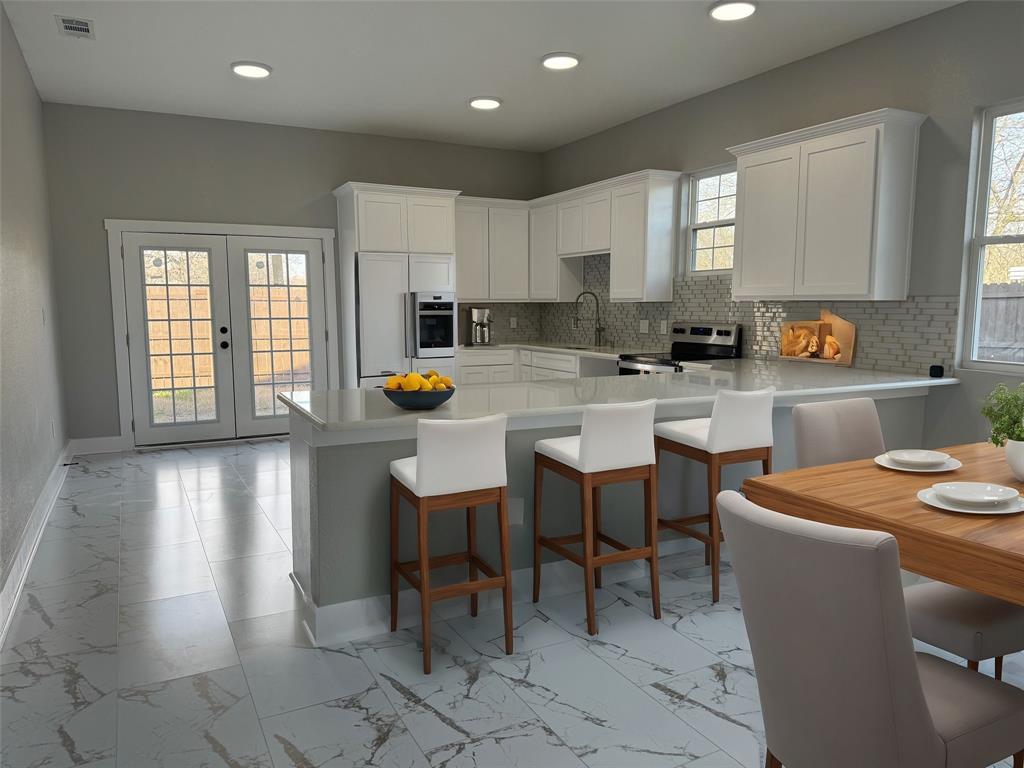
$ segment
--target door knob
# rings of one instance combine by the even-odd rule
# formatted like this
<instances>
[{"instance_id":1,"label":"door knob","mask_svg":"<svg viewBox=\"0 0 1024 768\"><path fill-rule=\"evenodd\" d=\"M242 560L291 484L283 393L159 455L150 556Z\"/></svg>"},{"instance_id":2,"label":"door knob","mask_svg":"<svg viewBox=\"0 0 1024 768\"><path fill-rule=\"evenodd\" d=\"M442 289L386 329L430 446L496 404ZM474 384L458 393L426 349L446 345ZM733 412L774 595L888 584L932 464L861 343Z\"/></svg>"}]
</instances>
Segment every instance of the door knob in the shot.
<instances>
[{"instance_id":1,"label":"door knob","mask_svg":"<svg viewBox=\"0 0 1024 768\"><path fill-rule=\"evenodd\" d=\"M229 348L229 342L225 341L221 341L223 342L220 342L220 347L221 349L225 349Z\"/></svg>"}]
</instances>

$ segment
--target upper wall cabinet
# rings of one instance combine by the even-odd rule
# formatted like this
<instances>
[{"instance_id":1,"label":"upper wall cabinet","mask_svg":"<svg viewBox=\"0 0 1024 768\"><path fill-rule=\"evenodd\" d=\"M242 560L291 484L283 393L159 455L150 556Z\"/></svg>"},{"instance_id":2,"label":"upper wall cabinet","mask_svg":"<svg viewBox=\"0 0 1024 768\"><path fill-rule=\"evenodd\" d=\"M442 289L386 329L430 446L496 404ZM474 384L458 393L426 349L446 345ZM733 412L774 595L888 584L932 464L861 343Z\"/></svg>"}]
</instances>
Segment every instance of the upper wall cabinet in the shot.
<instances>
[{"instance_id":1,"label":"upper wall cabinet","mask_svg":"<svg viewBox=\"0 0 1024 768\"><path fill-rule=\"evenodd\" d=\"M898 300L907 298L912 234L918 134L925 115L893 109L880 110L730 148L737 157L738 187L733 295L735 299L778 298Z\"/></svg>"},{"instance_id":2,"label":"upper wall cabinet","mask_svg":"<svg viewBox=\"0 0 1024 768\"><path fill-rule=\"evenodd\" d=\"M460 197L455 209L455 224L457 283L457 296L460 301L525 301L529 299L530 273L530 223L528 203L520 201Z\"/></svg>"},{"instance_id":3,"label":"upper wall cabinet","mask_svg":"<svg viewBox=\"0 0 1024 768\"><path fill-rule=\"evenodd\" d=\"M557 252L557 205L549 204L530 208L529 282L529 297L531 301L573 301L582 288L582 258L560 258Z\"/></svg>"},{"instance_id":4,"label":"upper wall cabinet","mask_svg":"<svg viewBox=\"0 0 1024 768\"><path fill-rule=\"evenodd\" d=\"M352 223L351 240L359 252L405 252L449 254L454 253L454 200L458 191L398 187L385 185L350 182L334 191L339 200L339 212L344 228L346 219ZM341 206L351 207L353 215L347 217Z\"/></svg>"}]
</instances>

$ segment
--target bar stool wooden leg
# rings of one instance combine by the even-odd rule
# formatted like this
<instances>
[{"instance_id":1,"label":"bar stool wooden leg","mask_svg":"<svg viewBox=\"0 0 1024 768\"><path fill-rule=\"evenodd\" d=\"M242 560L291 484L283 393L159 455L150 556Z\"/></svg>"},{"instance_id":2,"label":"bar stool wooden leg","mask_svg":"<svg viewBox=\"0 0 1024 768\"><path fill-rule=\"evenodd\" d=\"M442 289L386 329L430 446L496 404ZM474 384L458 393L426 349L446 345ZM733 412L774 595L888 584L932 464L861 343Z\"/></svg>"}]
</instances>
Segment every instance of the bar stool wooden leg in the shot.
<instances>
[{"instance_id":1,"label":"bar stool wooden leg","mask_svg":"<svg viewBox=\"0 0 1024 768\"><path fill-rule=\"evenodd\" d=\"M650 570L652 605L654 618L660 620L661 616L660 597L660 576L658 570L657 540L658 526L657 480L657 464L650 465L650 474L644 482L645 504L645 546L651 547L651 555L648 559Z\"/></svg>"},{"instance_id":2,"label":"bar stool wooden leg","mask_svg":"<svg viewBox=\"0 0 1024 768\"><path fill-rule=\"evenodd\" d=\"M994 676L996 680L1003 680L1003 668L1004 656L999 656L995 658L995 674Z\"/></svg>"},{"instance_id":3,"label":"bar stool wooden leg","mask_svg":"<svg viewBox=\"0 0 1024 768\"><path fill-rule=\"evenodd\" d=\"M597 634L595 599L594 570L594 546L593 493L592 480L589 474L584 474L581 483L582 531L584 558L584 579L587 625L588 634L593 635Z\"/></svg>"},{"instance_id":4,"label":"bar stool wooden leg","mask_svg":"<svg viewBox=\"0 0 1024 768\"><path fill-rule=\"evenodd\" d=\"M601 507L602 490L600 486L593 487L593 501L592 501L594 525L593 526L593 544L595 556L601 553L599 534L602 526ZM602 568L599 566L594 569L594 579L595 587L602 588Z\"/></svg>"},{"instance_id":5,"label":"bar stool wooden leg","mask_svg":"<svg viewBox=\"0 0 1024 768\"><path fill-rule=\"evenodd\" d=\"M720 490L721 478L721 467L718 455L710 454L708 460L708 479L707 484L708 488L709 528L711 555L711 561L712 593L713 603L717 603L720 598L720 550L721 540L720 523L717 511L716 498Z\"/></svg>"},{"instance_id":6,"label":"bar stool wooden leg","mask_svg":"<svg viewBox=\"0 0 1024 768\"><path fill-rule=\"evenodd\" d=\"M765 764L766 768L782 768L782 763L769 751L766 756L766 762Z\"/></svg>"},{"instance_id":7,"label":"bar stool wooden leg","mask_svg":"<svg viewBox=\"0 0 1024 768\"><path fill-rule=\"evenodd\" d=\"M421 499L417 506L418 551L421 611L423 668L424 674L431 674L431 629L430 624L431 604L429 554L428 539L428 510Z\"/></svg>"},{"instance_id":8,"label":"bar stool wooden leg","mask_svg":"<svg viewBox=\"0 0 1024 768\"><path fill-rule=\"evenodd\" d=\"M772 448L769 447L765 449L766 451L766 456L762 460L762 471L764 475L770 475L772 472Z\"/></svg>"},{"instance_id":9,"label":"bar stool wooden leg","mask_svg":"<svg viewBox=\"0 0 1024 768\"><path fill-rule=\"evenodd\" d=\"M513 654L513 626L511 564L508 513L508 492L507 487L503 487L500 492L500 498L498 506L502 577L504 581L502 592L504 612L505 644L506 654Z\"/></svg>"},{"instance_id":10,"label":"bar stool wooden leg","mask_svg":"<svg viewBox=\"0 0 1024 768\"><path fill-rule=\"evenodd\" d=\"M980 664L978 661L968 660L967 663L967 668L972 671L978 672Z\"/></svg>"},{"instance_id":11,"label":"bar stool wooden leg","mask_svg":"<svg viewBox=\"0 0 1024 768\"><path fill-rule=\"evenodd\" d=\"M533 592L532 599L534 603L539 602L541 573L541 511L543 467L540 463L539 458L535 455L534 502L533 528L534 538L533 585Z\"/></svg>"},{"instance_id":12,"label":"bar stool wooden leg","mask_svg":"<svg viewBox=\"0 0 1024 768\"><path fill-rule=\"evenodd\" d=\"M477 554L476 529L476 507L472 506L466 508L467 542L467 549L472 557ZM478 593L475 592L470 595L470 615L475 618L478 614ZM471 580L476 580L478 576L478 570L476 565L471 556L469 560L469 575Z\"/></svg>"},{"instance_id":13,"label":"bar stool wooden leg","mask_svg":"<svg viewBox=\"0 0 1024 768\"><path fill-rule=\"evenodd\" d=\"M398 570L399 536L399 509L400 499L396 479L392 477L390 485L390 555L391 559L390 572L390 588L391 606L390 631L393 632L397 630L398 610L399 576Z\"/></svg>"}]
</instances>

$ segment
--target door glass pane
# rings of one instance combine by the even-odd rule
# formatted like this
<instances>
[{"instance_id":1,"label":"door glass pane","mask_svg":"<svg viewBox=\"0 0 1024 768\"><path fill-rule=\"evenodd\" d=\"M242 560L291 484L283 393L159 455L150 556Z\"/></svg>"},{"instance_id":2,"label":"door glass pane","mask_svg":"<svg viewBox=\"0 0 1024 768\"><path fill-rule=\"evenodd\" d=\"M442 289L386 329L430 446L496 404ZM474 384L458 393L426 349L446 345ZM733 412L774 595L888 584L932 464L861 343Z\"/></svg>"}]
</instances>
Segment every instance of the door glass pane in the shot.
<instances>
[{"instance_id":1,"label":"door glass pane","mask_svg":"<svg viewBox=\"0 0 1024 768\"><path fill-rule=\"evenodd\" d=\"M149 374L151 421L155 425L209 422L218 419L215 389L209 250L144 248L142 252L146 324L146 345Z\"/></svg>"},{"instance_id":2,"label":"door glass pane","mask_svg":"<svg viewBox=\"0 0 1024 768\"><path fill-rule=\"evenodd\" d=\"M282 392L305 391L311 389L312 377L310 346L310 312L308 293L309 255L304 252L280 251L246 251L251 354L254 418L286 415L287 410L275 397Z\"/></svg>"}]
</instances>

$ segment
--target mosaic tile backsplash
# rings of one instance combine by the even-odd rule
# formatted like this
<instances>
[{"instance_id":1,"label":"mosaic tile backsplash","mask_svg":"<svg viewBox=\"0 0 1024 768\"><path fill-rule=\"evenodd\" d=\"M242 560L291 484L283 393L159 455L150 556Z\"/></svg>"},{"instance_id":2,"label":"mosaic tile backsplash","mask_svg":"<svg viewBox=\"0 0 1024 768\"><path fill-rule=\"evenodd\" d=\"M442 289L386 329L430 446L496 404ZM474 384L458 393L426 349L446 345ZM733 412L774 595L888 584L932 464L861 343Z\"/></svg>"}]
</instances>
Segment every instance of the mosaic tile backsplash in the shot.
<instances>
[{"instance_id":1,"label":"mosaic tile backsplash","mask_svg":"<svg viewBox=\"0 0 1024 768\"><path fill-rule=\"evenodd\" d=\"M929 365L940 364L952 373L959 301L958 296L913 296L904 301L754 301L734 302L731 298L731 274L691 275L675 281L673 302L657 303L609 302L609 256L584 256L584 289L592 291L599 297L605 344L641 352L667 351L671 344L669 334L658 334L660 321L698 321L742 324L744 356L771 357L778 355L780 326L783 320L816 319L824 307L857 324L855 367L918 374L927 373ZM572 329L573 303L493 304L495 340L501 342L547 341L574 344L593 343L594 300L585 298L582 308L580 329ZM648 333L641 333L641 320L649 321ZM509 329L509 318L516 317L517 329Z\"/></svg>"}]
</instances>

